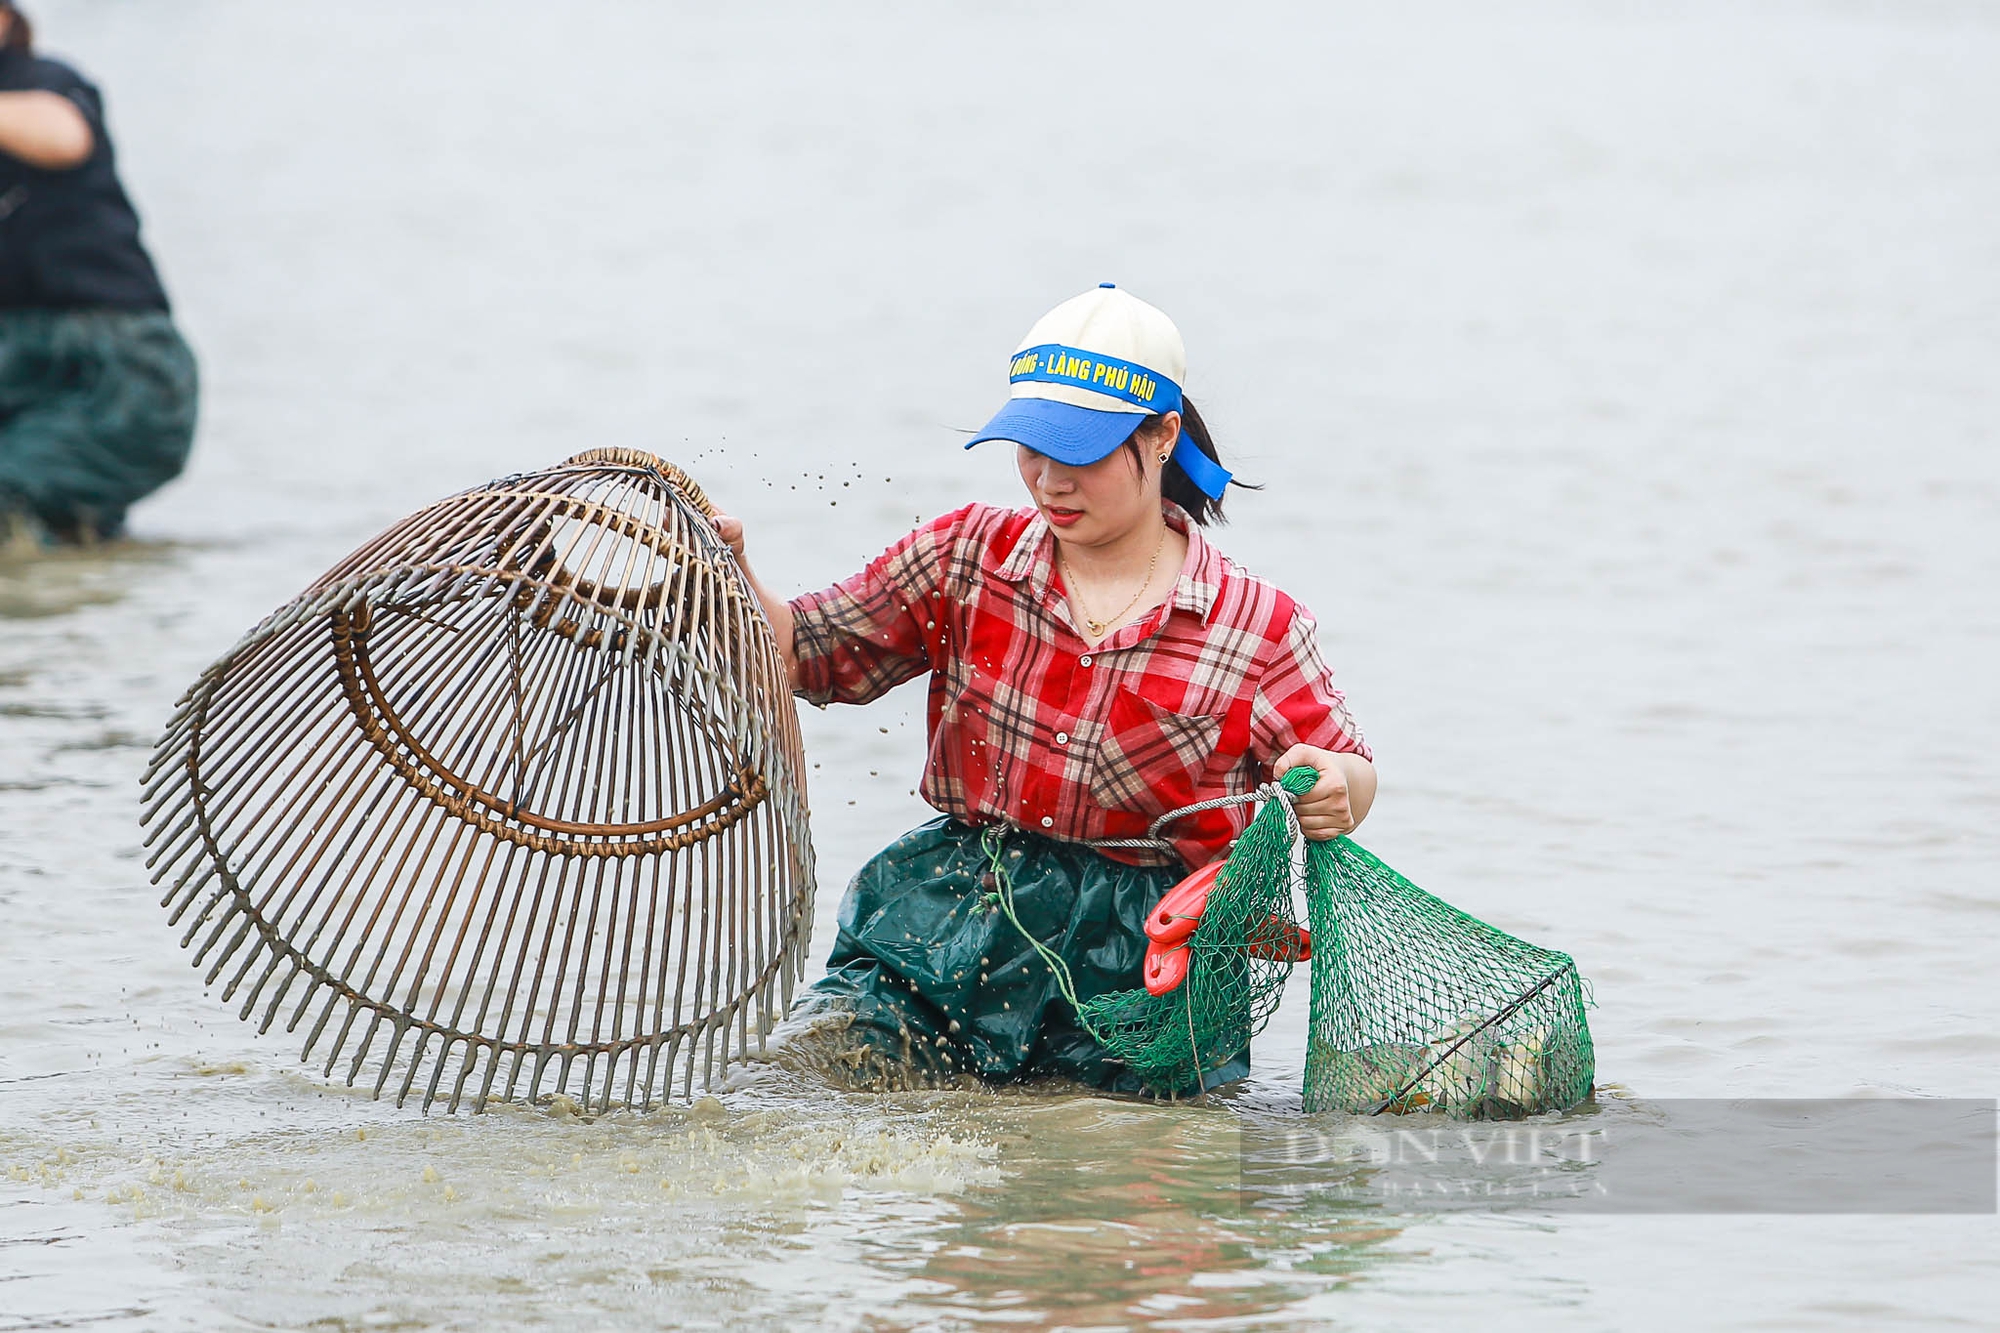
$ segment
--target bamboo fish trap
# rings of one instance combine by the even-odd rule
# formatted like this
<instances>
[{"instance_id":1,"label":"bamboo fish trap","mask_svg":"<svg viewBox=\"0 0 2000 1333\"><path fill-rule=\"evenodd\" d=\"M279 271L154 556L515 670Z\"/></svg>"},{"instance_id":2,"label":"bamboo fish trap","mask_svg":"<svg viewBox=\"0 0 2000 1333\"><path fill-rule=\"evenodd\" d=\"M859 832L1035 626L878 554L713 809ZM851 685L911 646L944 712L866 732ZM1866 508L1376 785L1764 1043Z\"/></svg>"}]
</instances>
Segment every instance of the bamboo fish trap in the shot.
<instances>
[{"instance_id":1,"label":"bamboo fish trap","mask_svg":"<svg viewBox=\"0 0 2000 1333\"><path fill-rule=\"evenodd\" d=\"M247 1021L304 1034L302 1056L404 1100L419 1089L424 1108L565 1093L598 1108L690 1093L761 1041L788 1003L809 937L814 884L800 734L782 660L768 624L712 525L707 497L678 469L638 450L602 449L438 501L368 542L248 634L184 694L155 751L143 795L154 879L195 965Z\"/></svg>"}]
</instances>

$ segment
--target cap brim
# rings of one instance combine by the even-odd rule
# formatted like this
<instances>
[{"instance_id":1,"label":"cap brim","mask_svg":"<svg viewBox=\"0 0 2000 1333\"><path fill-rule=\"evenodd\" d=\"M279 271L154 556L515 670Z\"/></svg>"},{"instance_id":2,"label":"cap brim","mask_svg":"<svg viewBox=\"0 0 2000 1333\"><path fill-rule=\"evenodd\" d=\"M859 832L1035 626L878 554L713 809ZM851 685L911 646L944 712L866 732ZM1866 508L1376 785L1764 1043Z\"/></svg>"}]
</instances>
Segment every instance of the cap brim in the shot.
<instances>
[{"instance_id":1,"label":"cap brim","mask_svg":"<svg viewBox=\"0 0 2000 1333\"><path fill-rule=\"evenodd\" d=\"M966 445L967 449L986 440L1007 440L1020 444L1067 465L1084 467L1105 457L1127 440L1145 419L1145 414L1099 411L1049 399L1025 397L1011 399Z\"/></svg>"}]
</instances>

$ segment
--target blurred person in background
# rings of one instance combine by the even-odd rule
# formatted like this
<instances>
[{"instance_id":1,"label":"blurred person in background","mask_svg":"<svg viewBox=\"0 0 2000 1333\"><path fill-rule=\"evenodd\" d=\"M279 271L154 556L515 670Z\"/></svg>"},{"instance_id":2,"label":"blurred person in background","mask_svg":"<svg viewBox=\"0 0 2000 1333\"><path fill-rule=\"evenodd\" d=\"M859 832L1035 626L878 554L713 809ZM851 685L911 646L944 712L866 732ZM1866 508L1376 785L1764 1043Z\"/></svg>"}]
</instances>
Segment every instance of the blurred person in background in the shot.
<instances>
[{"instance_id":1,"label":"blurred person in background","mask_svg":"<svg viewBox=\"0 0 2000 1333\"><path fill-rule=\"evenodd\" d=\"M140 240L138 218L119 182L99 91L67 65L35 54L31 22L7 0L0 0L0 544L28 534L38 541L90 542L120 534L128 507L180 473L192 446L198 381L193 355L175 328L161 282Z\"/></svg>"}]
</instances>

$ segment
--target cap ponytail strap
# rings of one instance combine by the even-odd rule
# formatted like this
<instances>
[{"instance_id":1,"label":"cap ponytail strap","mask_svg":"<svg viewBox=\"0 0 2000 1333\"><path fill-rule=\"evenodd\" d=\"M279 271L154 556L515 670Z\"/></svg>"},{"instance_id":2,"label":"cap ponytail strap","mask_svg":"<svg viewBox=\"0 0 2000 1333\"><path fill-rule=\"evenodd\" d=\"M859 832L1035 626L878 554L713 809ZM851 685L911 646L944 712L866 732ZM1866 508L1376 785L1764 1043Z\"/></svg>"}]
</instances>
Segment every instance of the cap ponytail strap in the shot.
<instances>
[{"instance_id":1,"label":"cap ponytail strap","mask_svg":"<svg viewBox=\"0 0 2000 1333\"><path fill-rule=\"evenodd\" d=\"M1233 474L1207 455L1183 428L1176 442L1172 457L1195 487L1212 500L1220 500Z\"/></svg>"}]
</instances>

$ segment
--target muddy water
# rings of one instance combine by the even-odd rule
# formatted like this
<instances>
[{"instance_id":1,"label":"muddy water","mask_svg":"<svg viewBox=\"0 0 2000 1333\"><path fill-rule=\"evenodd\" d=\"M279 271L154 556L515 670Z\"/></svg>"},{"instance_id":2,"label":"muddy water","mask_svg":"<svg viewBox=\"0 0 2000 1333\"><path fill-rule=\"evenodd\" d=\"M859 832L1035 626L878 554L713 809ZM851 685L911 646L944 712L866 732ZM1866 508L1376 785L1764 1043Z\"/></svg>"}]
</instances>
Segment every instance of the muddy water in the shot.
<instances>
[{"instance_id":1,"label":"muddy water","mask_svg":"<svg viewBox=\"0 0 2000 1333\"><path fill-rule=\"evenodd\" d=\"M139 866L135 778L174 696L247 627L376 528L440 493L606 443L672 456L748 520L759 569L791 588L844 574L923 514L1014 493L1005 457L955 447L996 401L1005 351L1046 304L1106 278L1171 308L1189 335L1193 391L1256 493L1235 496L1223 546L1306 601L1382 759L1384 793L1363 841L1414 878L1495 923L1572 951L1595 983L1604 1118L1686 1096L1992 1095L2000 1042L1991 970L2000 838L2000 487L1992 365L2000 337L2000 22L1982 5L1583 6L1437 7L1398 21L1327 6L680 14L615 7L119 6L39 4L45 40L104 81L133 189L207 376L199 458L116 550L0 563L0 1327L1075 1326L1864 1327L1983 1321L1997 1277L1994 1219L1589 1217L1349 1207L1272 1214L1235 1206L1239 1135L1296 1117L1306 997L1292 994L1246 1087L1211 1104L1153 1109L1055 1092L847 1095L767 1065L693 1106L588 1118L562 1106L427 1120L325 1082L200 991ZM808 714L824 950L840 885L865 856L919 818L920 697L909 689L870 709Z\"/></svg>"}]
</instances>

